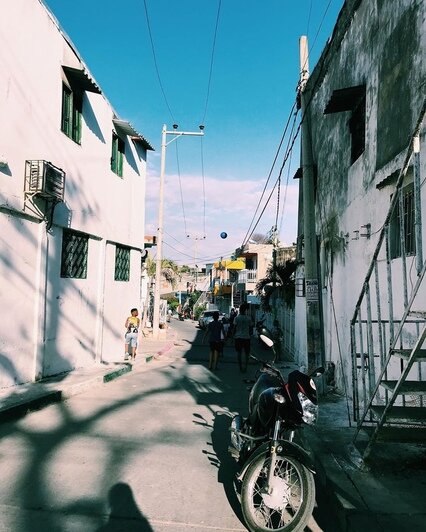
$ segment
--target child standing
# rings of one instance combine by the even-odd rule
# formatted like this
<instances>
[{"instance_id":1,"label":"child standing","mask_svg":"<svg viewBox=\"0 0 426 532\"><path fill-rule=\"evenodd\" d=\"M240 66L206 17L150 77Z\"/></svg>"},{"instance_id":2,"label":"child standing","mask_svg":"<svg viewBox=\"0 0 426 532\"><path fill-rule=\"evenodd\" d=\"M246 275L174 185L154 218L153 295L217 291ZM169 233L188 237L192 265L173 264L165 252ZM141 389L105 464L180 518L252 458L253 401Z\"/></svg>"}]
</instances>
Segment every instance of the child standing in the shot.
<instances>
[{"instance_id":1,"label":"child standing","mask_svg":"<svg viewBox=\"0 0 426 532\"><path fill-rule=\"evenodd\" d=\"M129 344L132 350L131 355L131 359L135 360L136 356L136 352L138 337L138 332L140 324L140 320L138 316L138 311L136 307L131 310L131 315L126 319L125 326L127 330L125 336L125 353L124 360L128 360L128 354Z\"/></svg>"}]
</instances>

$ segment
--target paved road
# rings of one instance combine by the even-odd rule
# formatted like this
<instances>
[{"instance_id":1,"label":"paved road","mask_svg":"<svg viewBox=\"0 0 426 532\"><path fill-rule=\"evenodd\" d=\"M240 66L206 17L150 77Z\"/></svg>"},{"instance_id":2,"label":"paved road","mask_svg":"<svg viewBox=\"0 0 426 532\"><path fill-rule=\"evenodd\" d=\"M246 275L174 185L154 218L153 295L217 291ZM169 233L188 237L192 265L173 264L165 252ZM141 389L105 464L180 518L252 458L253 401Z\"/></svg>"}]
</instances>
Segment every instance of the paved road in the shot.
<instances>
[{"instance_id":1,"label":"paved road","mask_svg":"<svg viewBox=\"0 0 426 532\"><path fill-rule=\"evenodd\" d=\"M173 321L171 325L179 330L179 343L163 363L153 362L145 368L60 403L31 414L20 420L0 425L0 469L2 476L0 487L0 531L15 532L83 532L127 532L240 531L245 530L232 484L235 466L227 452L228 440L229 412L245 409L247 398L246 385L240 377L232 347L226 348L224 359L216 375L207 370L207 345L201 345L199 331L192 322ZM321 530L313 520L309 528L316 531Z\"/></svg>"}]
</instances>

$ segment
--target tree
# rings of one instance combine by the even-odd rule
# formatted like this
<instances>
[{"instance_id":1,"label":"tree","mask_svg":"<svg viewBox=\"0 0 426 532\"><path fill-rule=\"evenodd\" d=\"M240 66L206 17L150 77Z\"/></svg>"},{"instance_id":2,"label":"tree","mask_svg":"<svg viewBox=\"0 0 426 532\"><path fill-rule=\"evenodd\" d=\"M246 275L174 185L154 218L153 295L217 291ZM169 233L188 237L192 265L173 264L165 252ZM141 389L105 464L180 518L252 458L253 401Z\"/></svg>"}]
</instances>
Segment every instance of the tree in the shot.
<instances>
[{"instance_id":1,"label":"tree","mask_svg":"<svg viewBox=\"0 0 426 532\"><path fill-rule=\"evenodd\" d=\"M261 307L265 310L270 310L270 299L272 294L276 291L279 291L287 305L294 306L295 287L294 272L295 274L297 264L296 260L289 260L282 264L277 264L275 268L271 264L269 267L264 278L259 281L256 285L256 292L259 296L261 301ZM275 290L274 289L274 280L275 282Z\"/></svg>"},{"instance_id":2,"label":"tree","mask_svg":"<svg viewBox=\"0 0 426 532\"><path fill-rule=\"evenodd\" d=\"M177 286L178 280L180 280L180 270L178 265L173 261L169 259L161 259L161 276L169 283L173 289ZM148 257L145 264L147 274L151 281L155 278L156 272L156 261L150 257Z\"/></svg>"}]
</instances>

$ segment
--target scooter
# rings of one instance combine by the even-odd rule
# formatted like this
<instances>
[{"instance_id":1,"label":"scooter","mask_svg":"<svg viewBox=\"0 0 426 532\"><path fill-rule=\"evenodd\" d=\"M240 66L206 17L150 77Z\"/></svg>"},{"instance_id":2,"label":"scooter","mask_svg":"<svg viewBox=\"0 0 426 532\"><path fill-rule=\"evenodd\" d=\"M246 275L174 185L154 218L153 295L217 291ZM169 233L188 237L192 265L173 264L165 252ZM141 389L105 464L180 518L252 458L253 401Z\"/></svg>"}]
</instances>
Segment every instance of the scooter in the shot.
<instances>
[{"instance_id":1,"label":"scooter","mask_svg":"<svg viewBox=\"0 0 426 532\"><path fill-rule=\"evenodd\" d=\"M228 450L240 465L236 480L239 489L243 515L249 530L253 532L294 532L303 530L312 513L315 501L314 465L306 451L294 441L295 432L305 424L314 424L317 418L318 408L316 387L312 377L319 376L324 372L324 368L318 368L310 376L296 370L290 373L286 382L279 369L274 366L275 354L271 364L253 356L251 357L262 365L249 397L249 415L245 419L238 413L232 420L230 429L232 446ZM273 348L274 342L265 335L261 335L261 340L269 347Z\"/></svg>"}]
</instances>

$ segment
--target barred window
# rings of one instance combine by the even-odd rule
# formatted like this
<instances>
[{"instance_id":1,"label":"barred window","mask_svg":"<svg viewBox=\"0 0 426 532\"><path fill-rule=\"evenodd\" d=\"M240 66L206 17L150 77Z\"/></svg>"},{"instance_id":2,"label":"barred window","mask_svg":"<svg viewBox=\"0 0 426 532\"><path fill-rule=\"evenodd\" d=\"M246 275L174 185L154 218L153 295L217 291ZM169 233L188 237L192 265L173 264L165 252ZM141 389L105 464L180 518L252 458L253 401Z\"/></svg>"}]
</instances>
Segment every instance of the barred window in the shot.
<instances>
[{"instance_id":1,"label":"barred window","mask_svg":"<svg viewBox=\"0 0 426 532\"><path fill-rule=\"evenodd\" d=\"M72 278L87 279L88 244L88 236L73 232L73 231L64 229L63 232L61 262L61 278Z\"/></svg>"},{"instance_id":2,"label":"barred window","mask_svg":"<svg viewBox=\"0 0 426 532\"><path fill-rule=\"evenodd\" d=\"M405 255L413 255L416 253L415 244L414 210L414 189L413 182L401 189L400 194L402 194L403 200L404 239L405 241ZM390 221L390 254L392 259L402 257L401 235L400 231L401 217L400 205L399 202L396 206Z\"/></svg>"},{"instance_id":3,"label":"barred window","mask_svg":"<svg viewBox=\"0 0 426 532\"><path fill-rule=\"evenodd\" d=\"M130 249L122 246L116 245L115 266L115 281L129 281L130 277Z\"/></svg>"}]
</instances>

